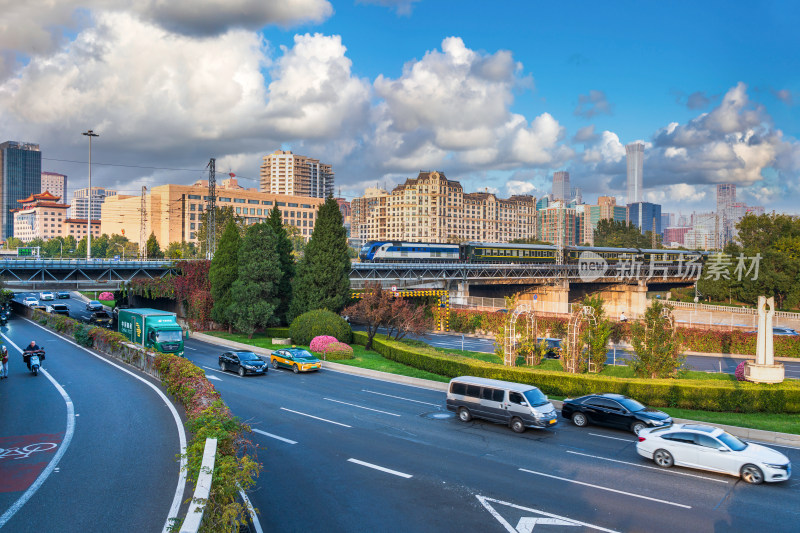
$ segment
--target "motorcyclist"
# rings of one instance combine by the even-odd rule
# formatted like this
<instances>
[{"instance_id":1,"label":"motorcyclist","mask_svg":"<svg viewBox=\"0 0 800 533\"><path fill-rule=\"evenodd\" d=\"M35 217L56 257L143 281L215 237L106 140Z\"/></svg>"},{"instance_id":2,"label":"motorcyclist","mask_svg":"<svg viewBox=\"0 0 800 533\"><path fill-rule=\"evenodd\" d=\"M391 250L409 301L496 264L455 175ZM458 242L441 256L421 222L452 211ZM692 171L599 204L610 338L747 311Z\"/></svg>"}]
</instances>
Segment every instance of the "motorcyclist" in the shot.
<instances>
[{"instance_id":1,"label":"motorcyclist","mask_svg":"<svg viewBox=\"0 0 800 533\"><path fill-rule=\"evenodd\" d=\"M31 370L30 360L30 356L35 353L38 353L41 361L45 359L44 353L41 347L36 344L35 340L32 340L30 344L24 349L23 354L23 359L26 364L29 371Z\"/></svg>"}]
</instances>

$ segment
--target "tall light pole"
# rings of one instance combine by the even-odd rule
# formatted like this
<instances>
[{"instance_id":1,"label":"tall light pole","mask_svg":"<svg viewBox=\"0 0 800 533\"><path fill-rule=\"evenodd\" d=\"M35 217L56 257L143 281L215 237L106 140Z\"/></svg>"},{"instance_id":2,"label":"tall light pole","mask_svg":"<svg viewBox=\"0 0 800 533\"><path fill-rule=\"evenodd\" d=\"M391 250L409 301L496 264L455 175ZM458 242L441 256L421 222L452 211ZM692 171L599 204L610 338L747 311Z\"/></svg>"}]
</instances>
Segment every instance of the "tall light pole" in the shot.
<instances>
[{"instance_id":1,"label":"tall light pole","mask_svg":"<svg viewBox=\"0 0 800 533\"><path fill-rule=\"evenodd\" d=\"M92 129L81 134L89 137L89 162L88 185L88 203L87 226L87 260L90 260L91 256L91 223L92 207L91 162L91 155L92 137L99 137L99 134L95 134Z\"/></svg>"}]
</instances>

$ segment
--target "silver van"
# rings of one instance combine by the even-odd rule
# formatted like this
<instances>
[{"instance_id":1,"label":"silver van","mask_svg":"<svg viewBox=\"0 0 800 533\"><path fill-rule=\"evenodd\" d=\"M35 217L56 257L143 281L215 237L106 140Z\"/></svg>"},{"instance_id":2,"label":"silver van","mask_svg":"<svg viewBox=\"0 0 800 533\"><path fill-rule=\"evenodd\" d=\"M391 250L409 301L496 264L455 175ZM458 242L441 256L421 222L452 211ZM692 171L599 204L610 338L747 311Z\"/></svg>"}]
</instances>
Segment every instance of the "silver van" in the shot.
<instances>
[{"instance_id":1,"label":"silver van","mask_svg":"<svg viewBox=\"0 0 800 533\"><path fill-rule=\"evenodd\" d=\"M523 433L527 427L551 427L557 424L558 420L554 406L540 390L534 386L497 380L466 376L451 379L448 390L446 404L448 410L456 412L461 421L467 422L474 418L480 418L509 425L516 433Z\"/></svg>"}]
</instances>

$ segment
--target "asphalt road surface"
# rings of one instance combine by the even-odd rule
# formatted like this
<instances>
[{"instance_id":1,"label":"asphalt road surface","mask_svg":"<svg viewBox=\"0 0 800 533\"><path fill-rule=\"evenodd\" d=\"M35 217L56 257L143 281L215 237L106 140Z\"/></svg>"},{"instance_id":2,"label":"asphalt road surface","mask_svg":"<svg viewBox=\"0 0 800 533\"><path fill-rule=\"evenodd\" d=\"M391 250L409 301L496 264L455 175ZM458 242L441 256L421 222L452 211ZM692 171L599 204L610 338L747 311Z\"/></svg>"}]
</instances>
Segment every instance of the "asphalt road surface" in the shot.
<instances>
[{"instance_id":1,"label":"asphalt road surface","mask_svg":"<svg viewBox=\"0 0 800 533\"><path fill-rule=\"evenodd\" d=\"M102 359L13 314L7 326L0 328L10 356L10 377L0 383L0 530L19 533L111 531L122 532L161 531L165 524L179 483L179 465L175 456L180 453L178 429L171 410L151 387ZM21 355L11 343L23 349L33 339L46 350L45 371L34 377L24 365Z\"/></svg>"},{"instance_id":2,"label":"asphalt road surface","mask_svg":"<svg viewBox=\"0 0 800 533\"><path fill-rule=\"evenodd\" d=\"M218 356L224 348L188 339L186 356L204 369L233 412L252 427L264 469L251 496L265 531L404 531L425 532L462 531L572 531L669 532L796 531L800 512L800 480L757 486L746 485L736 478L679 468L663 470L634 452L636 439L631 433L594 427L580 429L561 419L556 428L514 434L509 428L481 421L462 423L444 408L445 393L325 370L307 375L272 369L266 375L243 377L218 370ZM799 449L780 447L798 465Z\"/></svg>"},{"instance_id":3,"label":"asphalt road surface","mask_svg":"<svg viewBox=\"0 0 800 533\"><path fill-rule=\"evenodd\" d=\"M471 351L490 353L494 352L494 340L458 334L449 334L429 333L421 336L408 335L409 339L421 340L437 348L456 349L462 349ZM730 357L704 356L688 355L683 367L690 370L733 374L737 365L743 360ZM625 364L625 360L633 354L622 349L608 351L606 364ZM789 378L800 379L800 361L796 362L783 362L785 370L785 376ZM353 329L365 329L356 324Z\"/></svg>"}]
</instances>

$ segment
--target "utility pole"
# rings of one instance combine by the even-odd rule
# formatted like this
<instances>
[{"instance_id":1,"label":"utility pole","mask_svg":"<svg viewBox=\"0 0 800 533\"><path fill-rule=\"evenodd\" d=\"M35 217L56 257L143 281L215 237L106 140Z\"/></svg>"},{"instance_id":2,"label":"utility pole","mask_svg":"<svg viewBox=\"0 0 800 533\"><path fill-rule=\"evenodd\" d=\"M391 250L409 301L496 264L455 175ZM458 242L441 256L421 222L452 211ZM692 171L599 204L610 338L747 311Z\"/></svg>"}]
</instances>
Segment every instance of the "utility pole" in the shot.
<instances>
[{"instance_id":1,"label":"utility pole","mask_svg":"<svg viewBox=\"0 0 800 533\"><path fill-rule=\"evenodd\" d=\"M206 220L206 243L207 259L211 260L214 256L216 240L216 194L215 171L215 158L211 158L207 166L209 170L208 193Z\"/></svg>"},{"instance_id":2,"label":"utility pole","mask_svg":"<svg viewBox=\"0 0 800 533\"><path fill-rule=\"evenodd\" d=\"M88 185L88 203L87 226L87 260L91 259L91 237L92 205L92 190L91 179L92 141L92 137L99 137L99 134L94 133L91 129L81 134L89 137L89 162Z\"/></svg>"},{"instance_id":3,"label":"utility pole","mask_svg":"<svg viewBox=\"0 0 800 533\"><path fill-rule=\"evenodd\" d=\"M147 215L146 194L147 190L146 186L142 186L141 202L140 207L140 255L143 259L147 259L146 254L146 240L147 238L146 233Z\"/></svg>"}]
</instances>

